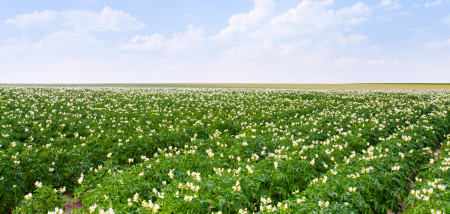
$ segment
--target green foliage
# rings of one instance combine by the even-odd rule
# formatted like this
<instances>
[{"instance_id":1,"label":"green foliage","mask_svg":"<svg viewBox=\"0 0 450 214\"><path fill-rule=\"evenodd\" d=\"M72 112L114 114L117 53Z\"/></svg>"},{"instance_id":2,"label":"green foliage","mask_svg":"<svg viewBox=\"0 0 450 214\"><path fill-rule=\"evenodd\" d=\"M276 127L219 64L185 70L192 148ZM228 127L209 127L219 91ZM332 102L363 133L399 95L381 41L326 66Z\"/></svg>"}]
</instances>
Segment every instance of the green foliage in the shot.
<instances>
[{"instance_id":1,"label":"green foliage","mask_svg":"<svg viewBox=\"0 0 450 214\"><path fill-rule=\"evenodd\" d=\"M440 149L441 152L435 161L435 157L429 158L429 163L424 165L415 179L415 184L406 200L408 206L412 208L405 213L449 213L450 211L450 159L450 135L448 135L446 140Z\"/></svg>"},{"instance_id":2,"label":"green foliage","mask_svg":"<svg viewBox=\"0 0 450 214\"><path fill-rule=\"evenodd\" d=\"M119 213L249 213L253 212L304 213L376 213L399 210L398 201L410 197L408 179L414 177L415 169L430 168L427 162L431 157L430 151L434 150L449 131L448 105L450 96L447 92L321 91L246 89L179 89L175 88L139 89L104 88L82 89L46 88L2 88L0 92L0 135L0 213L8 213L14 208L14 213L55 212L68 201L66 193L73 193L76 200L81 199L83 207L72 211L80 213L98 213L112 211ZM411 199L409 203L424 206ZM440 197L447 197L448 189Z\"/></svg>"},{"instance_id":3,"label":"green foliage","mask_svg":"<svg viewBox=\"0 0 450 214\"><path fill-rule=\"evenodd\" d=\"M44 211L53 211L56 209L63 209L65 203L70 200L62 193L65 193L66 189L65 187L58 189L53 189L51 185L46 187L46 185L42 186L42 183L36 182L37 189L32 193L27 194L22 202L18 208L12 213L36 213Z\"/></svg>"}]
</instances>

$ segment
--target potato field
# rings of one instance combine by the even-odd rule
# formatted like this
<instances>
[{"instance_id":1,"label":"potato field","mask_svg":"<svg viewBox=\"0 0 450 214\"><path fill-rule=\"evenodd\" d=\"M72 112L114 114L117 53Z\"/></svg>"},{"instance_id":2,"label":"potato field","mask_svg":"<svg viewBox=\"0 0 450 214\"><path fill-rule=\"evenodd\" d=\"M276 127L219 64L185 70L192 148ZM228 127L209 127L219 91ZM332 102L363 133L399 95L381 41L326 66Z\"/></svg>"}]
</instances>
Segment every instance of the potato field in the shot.
<instances>
[{"instance_id":1,"label":"potato field","mask_svg":"<svg viewBox=\"0 0 450 214\"><path fill-rule=\"evenodd\" d=\"M99 87L95 88L33 87L1 87L0 95L0 213L240 213L450 213L450 91L386 90L326 90L151 87L141 88Z\"/></svg>"}]
</instances>

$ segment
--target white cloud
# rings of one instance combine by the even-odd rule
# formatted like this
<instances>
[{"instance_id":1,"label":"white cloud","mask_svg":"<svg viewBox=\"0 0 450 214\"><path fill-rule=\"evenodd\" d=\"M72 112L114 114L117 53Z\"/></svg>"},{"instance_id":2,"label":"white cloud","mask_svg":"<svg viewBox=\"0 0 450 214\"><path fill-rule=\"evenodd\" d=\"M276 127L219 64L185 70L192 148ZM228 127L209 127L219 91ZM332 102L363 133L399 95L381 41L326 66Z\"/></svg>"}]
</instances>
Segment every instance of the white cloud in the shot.
<instances>
[{"instance_id":1,"label":"white cloud","mask_svg":"<svg viewBox=\"0 0 450 214\"><path fill-rule=\"evenodd\" d=\"M399 2L399 0L393 0L395 1L389 0L382 0L379 4L378 6L384 8L388 10L393 10L401 8L402 6Z\"/></svg>"},{"instance_id":2,"label":"white cloud","mask_svg":"<svg viewBox=\"0 0 450 214\"><path fill-rule=\"evenodd\" d=\"M296 52L298 52L298 50L303 50L310 49L312 44L311 40L307 39L301 39L299 40L295 40L286 44L280 44L278 48L279 49L278 53L281 55L286 55L286 56Z\"/></svg>"},{"instance_id":3,"label":"white cloud","mask_svg":"<svg viewBox=\"0 0 450 214\"><path fill-rule=\"evenodd\" d=\"M361 60L358 59L354 57L347 56L343 56L341 57L337 58L339 59L334 60L334 64L338 66L345 66L354 64L361 63Z\"/></svg>"},{"instance_id":4,"label":"white cloud","mask_svg":"<svg viewBox=\"0 0 450 214\"><path fill-rule=\"evenodd\" d=\"M143 28L145 24L140 22L134 17L129 14L122 11L112 9L106 6L100 13L89 11L76 10L60 11L36 11L32 13L18 15L11 19L7 19L4 23L15 25L21 27L28 27L34 25L45 25L60 29L63 28L82 32L103 31L124 31Z\"/></svg>"},{"instance_id":5,"label":"white cloud","mask_svg":"<svg viewBox=\"0 0 450 214\"><path fill-rule=\"evenodd\" d=\"M233 37L227 37L230 39L237 40L239 44L229 43L221 43L227 45L233 44L232 48L224 48L222 57L217 60L237 65L242 63L250 65L253 63L268 64L277 62L281 64L301 66L308 65L308 66L333 64L333 62L338 56L357 55L359 51L365 51L369 40L365 35L354 33L348 33L349 29L360 24L367 19L368 19L371 11L369 7L360 2L346 7L335 8L332 0L315 1L311 0L303 0L297 6L266 20L262 20L256 25L254 25L242 31L234 31ZM336 63L341 64L349 63L349 59L344 58L336 61Z\"/></svg>"},{"instance_id":6,"label":"white cloud","mask_svg":"<svg viewBox=\"0 0 450 214\"><path fill-rule=\"evenodd\" d=\"M425 3L425 7L428 8L440 5L443 1L444 0L435 0L437 1L429 2Z\"/></svg>"},{"instance_id":7,"label":"white cloud","mask_svg":"<svg viewBox=\"0 0 450 214\"><path fill-rule=\"evenodd\" d=\"M29 48L30 47L30 43L27 39L23 38L11 38L10 40L9 38L7 45L0 47L0 52L3 52L2 56L7 56L6 52L7 53L11 54L12 53L23 51Z\"/></svg>"},{"instance_id":8,"label":"white cloud","mask_svg":"<svg viewBox=\"0 0 450 214\"><path fill-rule=\"evenodd\" d=\"M253 0L254 4L254 9L247 13L237 14L231 16L228 21L228 28L222 29L220 33L213 37L220 40L228 39L231 38L237 34L247 32L260 24L268 18L273 12L274 6L275 4L270 0Z\"/></svg>"},{"instance_id":9,"label":"white cloud","mask_svg":"<svg viewBox=\"0 0 450 214\"><path fill-rule=\"evenodd\" d=\"M399 64L399 61L397 60L388 60L384 58L380 59L373 59L367 60L366 64L369 65L386 65L384 64L392 65Z\"/></svg>"},{"instance_id":10,"label":"white cloud","mask_svg":"<svg viewBox=\"0 0 450 214\"><path fill-rule=\"evenodd\" d=\"M66 59L61 62L61 66L66 67L81 67L87 64L86 63L86 62L82 60L76 60Z\"/></svg>"},{"instance_id":11,"label":"white cloud","mask_svg":"<svg viewBox=\"0 0 450 214\"><path fill-rule=\"evenodd\" d=\"M262 55L270 53L273 48L274 48L274 44L272 42L268 41L264 41L260 43L244 43L232 48L225 51L225 57L229 58L240 59L253 59L262 56Z\"/></svg>"},{"instance_id":12,"label":"white cloud","mask_svg":"<svg viewBox=\"0 0 450 214\"><path fill-rule=\"evenodd\" d=\"M359 2L354 5L350 7L340 9L335 12L335 17L337 20L337 24L340 24L346 26L353 26L361 24L361 23L369 18L370 8L363 3Z\"/></svg>"},{"instance_id":13,"label":"white cloud","mask_svg":"<svg viewBox=\"0 0 450 214\"><path fill-rule=\"evenodd\" d=\"M144 24L140 22L134 17L129 14L122 11L117 10L113 10L109 7L105 7L101 13L100 16L100 24L98 24L104 28L102 29L109 30L119 31L124 30L130 30L137 29L145 27L145 24Z\"/></svg>"},{"instance_id":14,"label":"white cloud","mask_svg":"<svg viewBox=\"0 0 450 214\"><path fill-rule=\"evenodd\" d=\"M400 11L400 15L401 14L405 16L409 16L412 14L410 12L406 11Z\"/></svg>"},{"instance_id":15,"label":"white cloud","mask_svg":"<svg viewBox=\"0 0 450 214\"><path fill-rule=\"evenodd\" d=\"M428 49L438 49L448 47L450 47L450 39L446 39L448 40L440 41L436 40L427 42L424 44L423 43L423 47L427 48Z\"/></svg>"},{"instance_id":16,"label":"white cloud","mask_svg":"<svg viewBox=\"0 0 450 214\"><path fill-rule=\"evenodd\" d=\"M16 15L13 19L6 19L5 23L19 26L20 27L27 27L34 24L39 24L48 23L52 21L57 17L58 13L54 11L50 11L46 10L48 11L41 11L43 12L35 11L32 13Z\"/></svg>"},{"instance_id":17,"label":"white cloud","mask_svg":"<svg viewBox=\"0 0 450 214\"><path fill-rule=\"evenodd\" d=\"M330 34L328 38L324 39L321 43L323 45L330 45L335 46L337 45L341 47L353 46L361 44L367 41L368 41L368 39L365 35L359 34L353 34L347 37L344 36L338 33L332 33L334 34Z\"/></svg>"},{"instance_id":18,"label":"white cloud","mask_svg":"<svg viewBox=\"0 0 450 214\"><path fill-rule=\"evenodd\" d=\"M334 3L330 0L317 2L317 1L303 0L296 8L290 9L284 13L274 17L272 20L263 27L252 33L252 36L258 38L271 38L275 39L294 38L301 36L310 37L313 35L322 34L336 30L345 30L345 29L359 24L368 18L371 9L361 2L349 7L336 10L326 8Z\"/></svg>"},{"instance_id":19,"label":"white cloud","mask_svg":"<svg viewBox=\"0 0 450 214\"><path fill-rule=\"evenodd\" d=\"M122 49L129 50L138 50L142 51L151 50L164 50L171 53L185 49L189 46L195 43L199 42L203 40L203 29L199 28L192 25L188 25L186 33L175 33L172 38L168 39L163 36L164 35L158 34L154 34L150 36L136 36L127 43L122 45Z\"/></svg>"},{"instance_id":20,"label":"white cloud","mask_svg":"<svg viewBox=\"0 0 450 214\"><path fill-rule=\"evenodd\" d=\"M382 0L379 4L380 8L381 7L391 6L392 4L392 0Z\"/></svg>"},{"instance_id":21,"label":"white cloud","mask_svg":"<svg viewBox=\"0 0 450 214\"><path fill-rule=\"evenodd\" d=\"M130 43L127 43L122 46L123 49L145 50L155 50L163 48L166 45L167 41L162 34L154 34L150 36L140 36L138 35L131 39Z\"/></svg>"},{"instance_id":22,"label":"white cloud","mask_svg":"<svg viewBox=\"0 0 450 214\"><path fill-rule=\"evenodd\" d=\"M450 14L447 15L447 16L440 20L440 23L446 25L450 27Z\"/></svg>"},{"instance_id":23,"label":"white cloud","mask_svg":"<svg viewBox=\"0 0 450 214\"><path fill-rule=\"evenodd\" d=\"M80 45L86 46L87 45L98 44L102 41L97 40L94 36L75 32L59 31L57 32L51 33L45 36L38 42L32 45L32 48L39 49L56 49L66 47L80 47Z\"/></svg>"},{"instance_id":24,"label":"white cloud","mask_svg":"<svg viewBox=\"0 0 450 214\"><path fill-rule=\"evenodd\" d=\"M355 57L349 56L343 56L338 58L333 61L335 65L340 66L348 66L361 65L365 66L384 65L394 65L399 64L399 61L397 60L389 60L384 58L378 59L370 59L366 60Z\"/></svg>"},{"instance_id":25,"label":"white cloud","mask_svg":"<svg viewBox=\"0 0 450 214\"><path fill-rule=\"evenodd\" d=\"M61 53L66 53L77 52L74 50L82 50L85 48L89 48L103 43L103 41L96 39L93 35L76 32L69 32L64 30L51 33L46 35L38 41L32 41L28 39L24 38L13 38L9 39L7 44L0 48L0 52L4 52L4 56L10 55L10 56L16 53L31 54L42 53L39 51L51 51L58 50L58 54Z\"/></svg>"}]
</instances>

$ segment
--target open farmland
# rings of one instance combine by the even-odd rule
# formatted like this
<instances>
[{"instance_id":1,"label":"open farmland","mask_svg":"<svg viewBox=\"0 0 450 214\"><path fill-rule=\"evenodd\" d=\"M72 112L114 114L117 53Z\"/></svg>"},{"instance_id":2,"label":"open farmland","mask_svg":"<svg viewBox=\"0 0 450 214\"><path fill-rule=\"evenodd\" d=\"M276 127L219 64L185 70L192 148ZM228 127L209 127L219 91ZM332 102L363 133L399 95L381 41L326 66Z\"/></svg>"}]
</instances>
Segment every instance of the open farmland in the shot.
<instances>
[{"instance_id":1,"label":"open farmland","mask_svg":"<svg viewBox=\"0 0 450 214\"><path fill-rule=\"evenodd\" d=\"M60 213L69 211L77 213L325 213L386 213L390 210L396 212L404 210L408 213L435 213L439 211L450 213L450 115L450 92L446 90L437 91L327 90L210 88L119 88L5 87L0 89L0 213ZM78 205L74 209L66 204L68 200Z\"/></svg>"},{"instance_id":2,"label":"open farmland","mask_svg":"<svg viewBox=\"0 0 450 214\"><path fill-rule=\"evenodd\" d=\"M277 84L269 83L271 84L257 83L120 83L116 84L112 83L96 84L0 84L0 87L54 87L69 87L73 88L98 87L118 87L125 88L129 87L136 88L172 87L191 88L254 88L277 89L341 89L364 90L450 90L450 83L437 83L433 84L417 83L404 84L398 83L374 83L346 84Z\"/></svg>"}]
</instances>

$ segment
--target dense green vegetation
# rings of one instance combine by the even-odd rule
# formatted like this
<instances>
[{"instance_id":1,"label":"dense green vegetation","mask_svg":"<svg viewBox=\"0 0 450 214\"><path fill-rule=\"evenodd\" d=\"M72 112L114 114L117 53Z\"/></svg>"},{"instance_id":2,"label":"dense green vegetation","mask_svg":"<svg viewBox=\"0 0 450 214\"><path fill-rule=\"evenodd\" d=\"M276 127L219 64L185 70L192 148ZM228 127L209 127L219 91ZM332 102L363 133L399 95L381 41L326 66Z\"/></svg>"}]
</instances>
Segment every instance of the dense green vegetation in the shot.
<instances>
[{"instance_id":1,"label":"dense green vegetation","mask_svg":"<svg viewBox=\"0 0 450 214\"><path fill-rule=\"evenodd\" d=\"M401 211L399 202L406 201L410 212L430 213L448 211L450 184L448 144L450 93L446 91L372 91L251 89L135 88L42 88L11 87L0 89L0 213L61 213L67 211L66 202L80 200L83 206L71 211L81 213L214 213L385 213L389 210ZM436 160L433 152L443 143L441 153ZM410 187L411 180L418 181L414 187Z\"/></svg>"}]
</instances>

